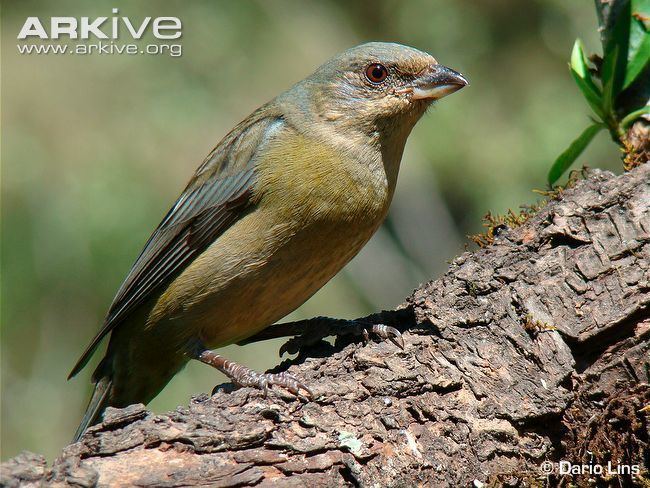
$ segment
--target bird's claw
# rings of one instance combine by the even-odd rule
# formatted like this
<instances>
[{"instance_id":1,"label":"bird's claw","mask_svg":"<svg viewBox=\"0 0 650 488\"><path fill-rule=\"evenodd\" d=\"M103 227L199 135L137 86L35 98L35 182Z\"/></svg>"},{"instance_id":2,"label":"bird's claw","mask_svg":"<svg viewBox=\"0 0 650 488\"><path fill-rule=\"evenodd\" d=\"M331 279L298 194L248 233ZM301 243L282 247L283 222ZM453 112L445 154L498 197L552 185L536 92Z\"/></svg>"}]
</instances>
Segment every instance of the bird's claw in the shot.
<instances>
[{"instance_id":1,"label":"bird's claw","mask_svg":"<svg viewBox=\"0 0 650 488\"><path fill-rule=\"evenodd\" d=\"M403 350L405 349L404 339L402 335L396 328L382 324L373 324L371 329L373 333L377 335L383 339L387 339ZM367 339L368 334L366 329L364 329L364 337Z\"/></svg>"},{"instance_id":2,"label":"bird's claw","mask_svg":"<svg viewBox=\"0 0 650 488\"><path fill-rule=\"evenodd\" d=\"M269 387L278 386L285 389L297 397L303 396L309 399L313 398L313 393L308 387L293 376L285 372L279 373L259 373L250 369L240 376L232 379L239 385L243 387L252 387L263 391L266 397L268 394ZM303 390L306 394L302 394Z\"/></svg>"}]
</instances>

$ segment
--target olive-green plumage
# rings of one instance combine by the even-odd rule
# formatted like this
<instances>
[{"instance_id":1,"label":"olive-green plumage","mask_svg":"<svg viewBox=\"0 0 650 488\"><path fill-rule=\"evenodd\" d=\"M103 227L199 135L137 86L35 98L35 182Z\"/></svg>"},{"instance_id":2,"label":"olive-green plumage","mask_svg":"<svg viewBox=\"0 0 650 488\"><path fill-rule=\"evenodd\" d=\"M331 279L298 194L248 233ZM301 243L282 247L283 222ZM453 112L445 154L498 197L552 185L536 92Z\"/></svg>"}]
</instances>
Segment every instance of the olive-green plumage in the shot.
<instances>
[{"instance_id":1,"label":"olive-green plumage","mask_svg":"<svg viewBox=\"0 0 650 488\"><path fill-rule=\"evenodd\" d=\"M78 435L107 407L150 401L193 356L197 342L213 349L248 338L298 308L355 256L384 220L393 195L402 153L410 131L432 101L468 84L461 75L438 64L432 56L409 47L386 43L369 43L351 49L325 63L313 74L253 113L230 132L211 152L146 245L115 298L103 327L70 375L76 374L86 363L102 337L111 332L108 349L93 378L97 386Z\"/></svg>"}]
</instances>

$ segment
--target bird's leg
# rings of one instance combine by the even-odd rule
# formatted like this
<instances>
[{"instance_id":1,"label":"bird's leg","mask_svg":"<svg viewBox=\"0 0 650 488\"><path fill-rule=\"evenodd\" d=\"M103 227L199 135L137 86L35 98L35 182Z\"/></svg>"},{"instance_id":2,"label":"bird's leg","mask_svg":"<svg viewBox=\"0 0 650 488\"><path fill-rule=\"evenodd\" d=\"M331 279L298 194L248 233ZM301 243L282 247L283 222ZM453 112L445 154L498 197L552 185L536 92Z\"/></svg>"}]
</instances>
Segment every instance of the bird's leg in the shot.
<instances>
[{"instance_id":1,"label":"bird's leg","mask_svg":"<svg viewBox=\"0 0 650 488\"><path fill-rule=\"evenodd\" d=\"M369 334L373 333L383 339L389 339L400 348L404 349L404 343L401 333L396 329L387 325L374 323L362 319L352 320L323 317L318 317L311 319L272 325L259 333L239 343L246 344L279 337L295 336L286 342L280 349L280 356L286 352L291 354L296 353L302 348L314 344L328 336L341 336L352 335L363 336L365 340L369 340Z\"/></svg>"},{"instance_id":2,"label":"bird's leg","mask_svg":"<svg viewBox=\"0 0 650 488\"><path fill-rule=\"evenodd\" d=\"M242 365L229 360L211 350L200 348L195 355L196 359L215 368L223 373L227 376L235 383L243 387L251 387L259 389L263 391L265 395L268 393L268 387L274 385L284 388L296 396L300 396L302 389L307 393L307 398L313 398L311 390L293 376L285 372L275 374L269 373L259 373Z\"/></svg>"}]
</instances>

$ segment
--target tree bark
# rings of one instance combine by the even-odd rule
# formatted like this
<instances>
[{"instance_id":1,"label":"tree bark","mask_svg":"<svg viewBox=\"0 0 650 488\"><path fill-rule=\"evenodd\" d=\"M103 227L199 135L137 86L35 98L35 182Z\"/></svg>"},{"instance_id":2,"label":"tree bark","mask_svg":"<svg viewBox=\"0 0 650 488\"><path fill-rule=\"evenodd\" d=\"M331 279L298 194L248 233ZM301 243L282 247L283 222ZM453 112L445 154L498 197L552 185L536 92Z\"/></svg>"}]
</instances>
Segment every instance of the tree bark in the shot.
<instances>
[{"instance_id":1,"label":"tree bark","mask_svg":"<svg viewBox=\"0 0 650 488\"><path fill-rule=\"evenodd\" d=\"M90 429L80 442L67 447L50 468L40 456L26 452L2 465L3 486L50 484L64 486L270 486L279 481L281 486L481 486L485 484L513 486L587 484L619 485L648 483L650 375L650 165L643 164L619 177L596 169L515 228L497 227L494 244L456 257L444 277L420 286L398 309L375 314L367 319L396 327L404 333L404 351L389 342L320 342L275 369L289 371L312 387L316 399L302 402L280 394L263 395L248 388L194 397L188 406L163 415L151 414L141 405L107 411L102 423ZM559 475L558 461L604 467L603 474ZM611 468L629 472L615 475L607 470L609 460ZM548 460L556 472L546 472Z\"/></svg>"}]
</instances>

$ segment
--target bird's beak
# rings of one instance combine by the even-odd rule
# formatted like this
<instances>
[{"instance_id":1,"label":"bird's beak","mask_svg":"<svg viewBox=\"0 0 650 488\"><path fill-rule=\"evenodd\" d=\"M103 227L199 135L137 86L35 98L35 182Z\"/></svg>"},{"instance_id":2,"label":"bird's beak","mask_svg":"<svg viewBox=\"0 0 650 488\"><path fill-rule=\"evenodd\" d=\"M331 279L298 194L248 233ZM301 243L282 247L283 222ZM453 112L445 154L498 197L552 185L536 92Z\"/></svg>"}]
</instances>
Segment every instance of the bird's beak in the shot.
<instances>
[{"instance_id":1,"label":"bird's beak","mask_svg":"<svg viewBox=\"0 0 650 488\"><path fill-rule=\"evenodd\" d=\"M411 100L427 99L436 100L455 92L469 84L468 80L461 74L449 68L439 64L435 64L415 79L411 87L412 95Z\"/></svg>"}]
</instances>

